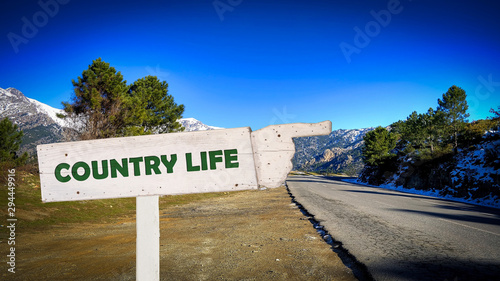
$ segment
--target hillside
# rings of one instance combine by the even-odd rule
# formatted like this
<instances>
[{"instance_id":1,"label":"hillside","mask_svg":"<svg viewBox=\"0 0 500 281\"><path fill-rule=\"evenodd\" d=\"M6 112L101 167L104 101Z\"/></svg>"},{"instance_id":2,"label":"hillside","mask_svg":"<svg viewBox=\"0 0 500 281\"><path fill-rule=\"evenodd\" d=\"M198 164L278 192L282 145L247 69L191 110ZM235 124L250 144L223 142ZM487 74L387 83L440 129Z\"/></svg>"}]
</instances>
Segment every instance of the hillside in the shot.
<instances>
[{"instance_id":1,"label":"hillside","mask_svg":"<svg viewBox=\"0 0 500 281\"><path fill-rule=\"evenodd\" d=\"M56 113L61 112L61 110L56 109L32 99L27 98L23 93L14 88L0 89L0 119L7 117L14 123L17 124L24 134L20 152L29 151L32 155L36 150L36 145L46 143L59 142L63 140L63 129L66 125L63 120L56 117Z\"/></svg>"},{"instance_id":2,"label":"hillside","mask_svg":"<svg viewBox=\"0 0 500 281\"><path fill-rule=\"evenodd\" d=\"M296 138L294 139L296 151L295 155L292 161L294 170L312 172L345 174L351 176L357 176L364 166L361 157L361 147L363 143L363 136L374 128L368 128L366 129L358 129L348 130L342 129L333 131L327 136L320 136Z\"/></svg>"},{"instance_id":3,"label":"hillside","mask_svg":"<svg viewBox=\"0 0 500 281\"><path fill-rule=\"evenodd\" d=\"M458 150L456 155L450 154L434 159L417 161L410 157L401 157L395 161L398 165L394 167L389 166L382 169L366 166L361 173L357 181L363 183L394 189L414 192L489 206L500 207L500 131L488 131L478 143Z\"/></svg>"}]
</instances>

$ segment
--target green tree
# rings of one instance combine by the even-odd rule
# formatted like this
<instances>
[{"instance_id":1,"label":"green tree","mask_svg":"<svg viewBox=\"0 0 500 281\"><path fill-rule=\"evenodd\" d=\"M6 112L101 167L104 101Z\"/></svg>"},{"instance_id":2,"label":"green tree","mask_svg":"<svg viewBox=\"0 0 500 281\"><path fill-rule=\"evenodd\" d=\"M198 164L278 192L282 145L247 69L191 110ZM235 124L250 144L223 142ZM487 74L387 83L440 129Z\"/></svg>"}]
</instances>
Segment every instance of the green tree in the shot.
<instances>
[{"instance_id":1,"label":"green tree","mask_svg":"<svg viewBox=\"0 0 500 281\"><path fill-rule=\"evenodd\" d=\"M443 132L443 124L444 120L442 112L429 108L426 114L419 114L415 111L404 121L399 121L391 124L391 131L398 135L398 142L396 148L405 154L411 154L421 157L433 157L436 151L441 149L441 143Z\"/></svg>"},{"instance_id":2,"label":"green tree","mask_svg":"<svg viewBox=\"0 0 500 281\"><path fill-rule=\"evenodd\" d=\"M64 110L68 115L74 125L79 139L83 140L88 139L96 139L114 137L123 135L127 117L129 113L125 108L128 86L121 73L116 71L110 64L103 61L99 58L89 65L88 69L83 71L82 76L78 77L77 81L71 80L74 87L74 95L72 104L63 102Z\"/></svg>"},{"instance_id":3,"label":"green tree","mask_svg":"<svg viewBox=\"0 0 500 281\"><path fill-rule=\"evenodd\" d=\"M23 132L18 130L18 126L12 123L8 118L4 118L0 123L0 162L10 162L16 165L21 165L27 162L28 155L25 151L20 157L17 153L19 149L22 140Z\"/></svg>"},{"instance_id":4,"label":"green tree","mask_svg":"<svg viewBox=\"0 0 500 281\"><path fill-rule=\"evenodd\" d=\"M497 130L500 130L500 107L499 105L497 110L494 110L492 107L489 112L493 114L495 115L489 118L490 119L494 121Z\"/></svg>"},{"instance_id":5,"label":"green tree","mask_svg":"<svg viewBox=\"0 0 500 281\"><path fill-rule=\"evenodd\" d=\"M432 108L429 108L426 114L422 114L421 118L423 125L423 133L425 137L425 145L429 148L431 157L433 157L437 149L440 148L443 135L444 123L444 114L440 111L436 111Z\"/></svg>"},{"instance_id":6,"label":"green tree","mask_svg":"<svg viewBox=\"0 0 500 281\"><path fill-rule=\"evenodd\" d=\"M492 119L496 119L500 118L500 107L499 105L497 110L494 110L492 107L489 112L493 114L494 114L494 116L490 118Z\"/></svg>"},{"instance_id":7,"label":"green tree","mask_svg":"<svg viewBox=\"0 0 500 281\"><path fill-rule=\"evenodd\" d=\"M97 139L113 137L182 131L183 127L176 121L182 117L184 106L176 104L172 96L168 94L168 85L165 81L161 82L154 76L149 76L140 79L128 86L121 73L100 58L92 62L77 81L72 80L74 88L74 97L71 103L63 103L66 116L60 116L68 119L72 124L74 135L69 134L71 139Z\"/></svg>"},{"instance_id":8,"label":"green tree","mask_svg":"<svg viewBox=\"0 0 500 281\"><path fill-rule=\"evenodd\" d=\"M459 87L454 85L449 88L447 92L443 94L442 99L438 99L438 111L442 112L447 127L444 132L446 137L452 142L455 153L457 152L458 144L458 135L464 130L467 119L469 116L468 112L467 114L468 106L466 99L466 92Z\"/></svg>"},{"instance_id":9,"label":"green tree","mask_svg":"<svg viewBox=\"0 0 500 281\"><path fill-rule=\"evenodd\" d=\"M478 120L470 123L467 123L463 132L459 137L459 142L464 146L470 146L478 143L482 141L484 136L487 131L497 128L497 124L495 120L487 119L482 120Z\"/></svg>"},{"instance_id":10,"label":"green tree","mask_svg":"<svg viewBox=\"0 0 500 281\"><path fill-rule=\"evenodd\" d=\"M425 147L425 142L426 138L424 130L425 126L425 122L424 118L422 114L418 114L415 110L407 119L404 133L405 133L403 137L408 140L409 144L415 149L418 150Z\"/></svg>"},{"instance_id":11,"label":"green tree","mask_svg":"<svg viewBox=\"0 0 500 281\"><path fill-rule=\"evenodd\" d=\"M397 137L395 133L390 132L385 128L379 126L374 130L367 133L364 137L364 145L362 148L362 152L363 158L365 163L372 166L378 166L383 164L390 160L396 156L392 151L396 147Z\"/></svg>"},{"instance_id":12,"label":"green tree","mask_svg":"<svg viewBox=\"0 0 500 281\"><path fill-rule=\"evenodd\" d=\"M182 116L184 109L184 105L177 105L174 101L174 97L168 94L168 83L164 81L160 81L156 76L147 76L147 77L139 79L132 84L128 92L130 105L129 106L131 114L129 120L129 131L133 134L167 133L171 132L182 131L184 128L178 121Z\"/></svg>"}]
</instances>

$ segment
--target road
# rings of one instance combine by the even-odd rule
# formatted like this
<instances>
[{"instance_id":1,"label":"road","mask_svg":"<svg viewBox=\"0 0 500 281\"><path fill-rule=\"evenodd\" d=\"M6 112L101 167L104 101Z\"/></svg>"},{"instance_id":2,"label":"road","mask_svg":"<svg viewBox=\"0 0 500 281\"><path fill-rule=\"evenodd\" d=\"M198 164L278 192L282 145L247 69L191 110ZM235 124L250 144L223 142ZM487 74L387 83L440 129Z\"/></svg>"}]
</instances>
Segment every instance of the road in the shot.
<instances>
[{"instance_id":1,"label":"road","mask_svg":"<svg viewBox=\"0 0 500 281\"><path fill-rule=\"evenodd\" d=\"M297 201L330 233L334 240L341 242L343 247L366 267L375 280L499 280L500 274L500 210L412 194L393 191L343 182L338 179L312 176L290 176L287 180L288 188Z\"/></svg>"}]
</instances>

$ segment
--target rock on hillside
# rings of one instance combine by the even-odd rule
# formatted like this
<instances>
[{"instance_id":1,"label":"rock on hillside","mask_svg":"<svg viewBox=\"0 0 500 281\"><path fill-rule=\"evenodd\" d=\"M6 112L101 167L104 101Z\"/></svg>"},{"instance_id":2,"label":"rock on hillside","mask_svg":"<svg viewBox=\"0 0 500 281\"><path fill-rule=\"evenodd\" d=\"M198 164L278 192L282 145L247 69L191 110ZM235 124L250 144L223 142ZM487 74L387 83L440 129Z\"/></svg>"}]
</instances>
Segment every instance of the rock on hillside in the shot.
<instances>
[{"instance_id":1,"label":"rock on hillside","mask_svg":"<svg viewBox=\"0 0 500 281\"><path fill-rule=\"evenodd\" d=\"M361 147L363 143L363 136L374 128L367 128L365 129L358 129L348 130L342 129L333 131L327 136L319 136L296 138L294 140L296 149L296 153L292 161L294 165L294 170L314 172L343 173L352 176L356 175L363 169L364 165L361 156Z\"/></svg>"},{"instance_id":2,"label":"rock on hillside","mask_svg":"<svg viewBox=\"0 0 500 281\"><path fill-rule=\"evenodd\" d=\"M56 109L32 99L26 97L23 93L16 89L12 88L4 89L0 88L0 119L7 117L13 122L18 125L21 130L23 130L24 135L21 147L21 153L26 151L33 153L36 149L36 145L46 143L58 142L62 140L63 127L67 124L55 115L63 110Z\"/></svg>"}]
</instances>

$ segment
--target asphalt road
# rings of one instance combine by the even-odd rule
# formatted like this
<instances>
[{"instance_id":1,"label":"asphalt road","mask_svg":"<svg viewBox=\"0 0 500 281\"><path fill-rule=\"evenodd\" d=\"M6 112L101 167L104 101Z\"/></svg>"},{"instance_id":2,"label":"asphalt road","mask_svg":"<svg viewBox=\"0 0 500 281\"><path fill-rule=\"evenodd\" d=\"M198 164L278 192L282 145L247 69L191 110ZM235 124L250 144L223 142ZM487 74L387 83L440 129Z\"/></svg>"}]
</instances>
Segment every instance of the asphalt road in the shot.
<instances>
[{"instance_id":1,"label":"asphalt road","mask_svg":"<svg viewBox=\"0 0 500 281\"><path fill-rule=\"evenodd\" d=\"M320 222L336 241L341 242L343 247L366 267L375 280L500 280L500 210L423 196L348 183L332 178L308 176L290 176L287 180L288 188L297 201Z\"/></svg>"}]
</instances>

